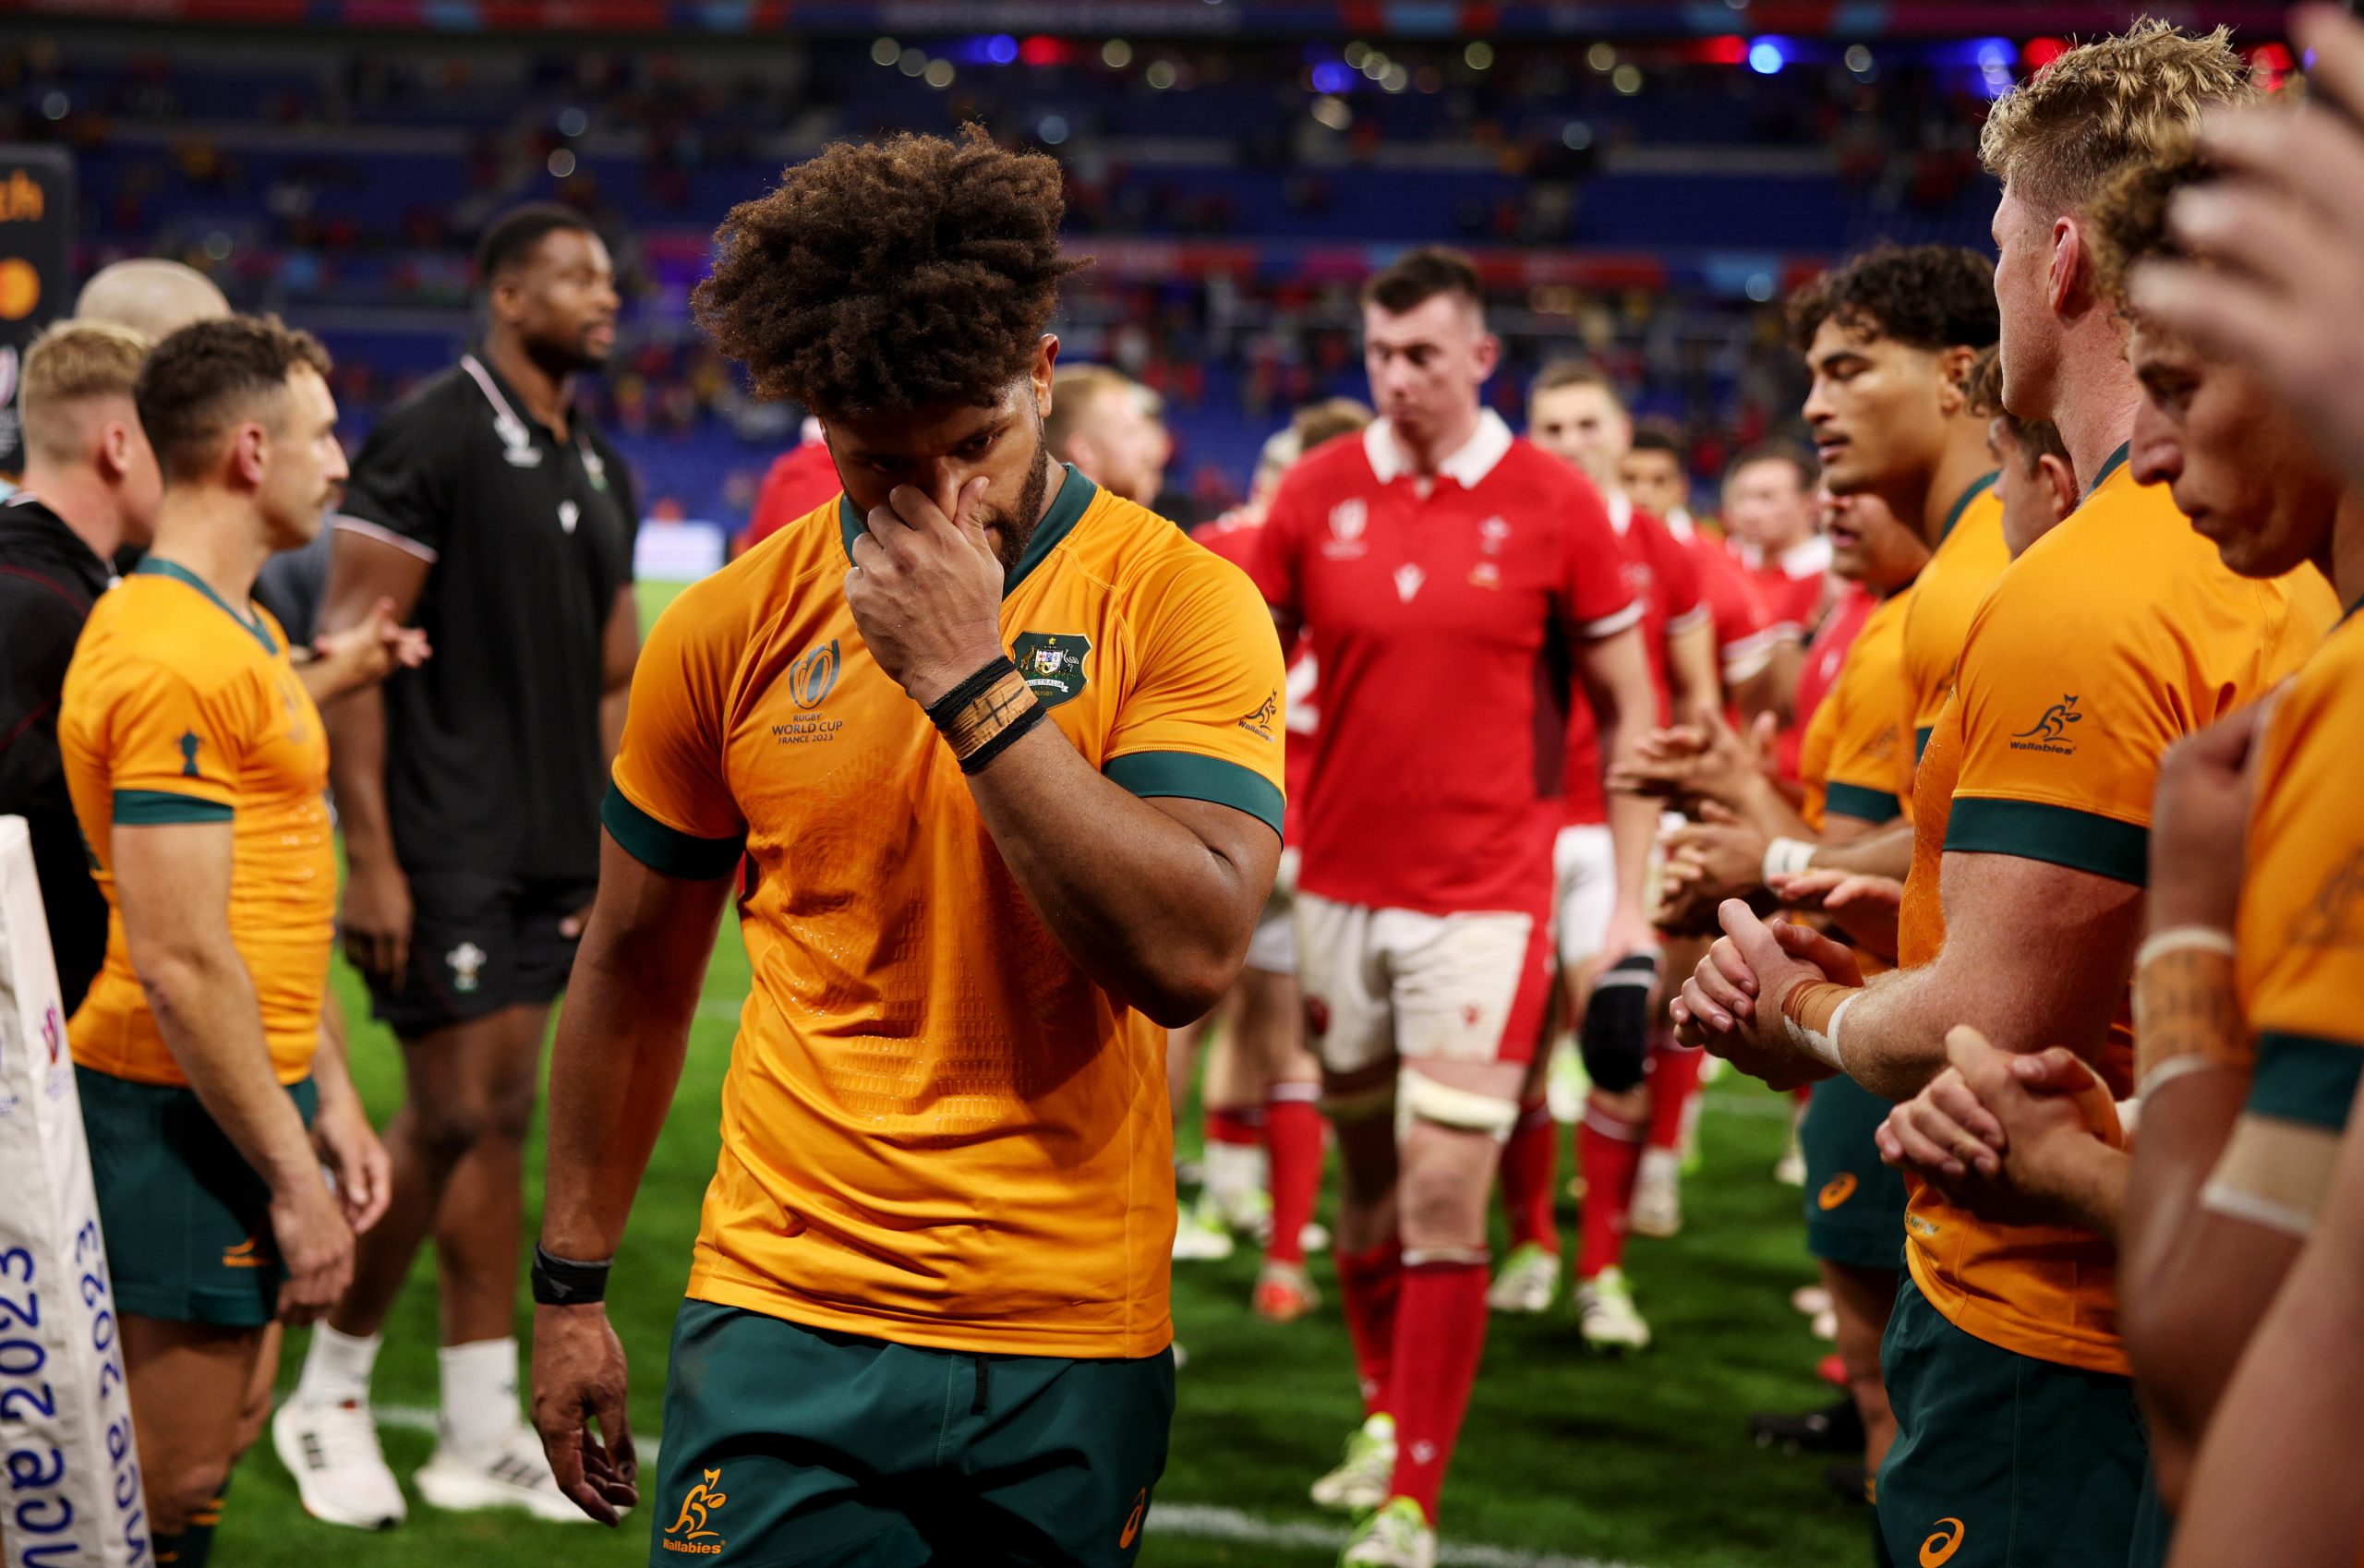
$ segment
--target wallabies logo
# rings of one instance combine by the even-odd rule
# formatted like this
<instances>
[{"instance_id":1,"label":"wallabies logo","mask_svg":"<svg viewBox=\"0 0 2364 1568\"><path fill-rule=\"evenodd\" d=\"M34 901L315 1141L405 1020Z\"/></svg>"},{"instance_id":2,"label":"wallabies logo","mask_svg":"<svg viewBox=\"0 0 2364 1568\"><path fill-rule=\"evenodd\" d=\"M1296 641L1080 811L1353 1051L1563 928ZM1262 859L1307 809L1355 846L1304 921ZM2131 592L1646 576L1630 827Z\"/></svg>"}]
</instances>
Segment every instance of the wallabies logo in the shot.
<instances>
[{"instance_id":1,"label":"wallabies logo","mask_svg":"<svg viewBox=\"0 0 2364 1568\"><path fill-rule=\"evenodd\" d=\"M788 678L791 697L800 709L809 710L818 707L831 693L839 673L841 659L838 641L834 640L802 653L789 668Z\"/></svg>"},{"instance_id":2,"label":"wallabies logo","mask_svg":"<svg viewBox=\"0 0 2364 1568\"><path fill-rule=\"evenodd\" d=\"M2051 706L2029 730L2017 733L2011 740L2011 749L2045 752L2059 754L2074 754L2075 743L2067 737L2069 727L2081 722L2084 716L2076 709L2080 699L2077 694L2065 694L2060 702Z\"/></svg>"},{"instance_id":3,"label":"wallabies logo","mask_svg":"<svg viewBox=\"0 0 2364 1568\"><path fill-rule=\"evenodd\" d=\"M688 1490L676 1521L666 1531L661 1542L667 1550L701 1555L718 1555L727 1544L717 1532L708 1527L710 1515L727 1503L729 1497L718 1490L719 1468L704 1469L704 1480Z\"/></svg>"}]
</instances>

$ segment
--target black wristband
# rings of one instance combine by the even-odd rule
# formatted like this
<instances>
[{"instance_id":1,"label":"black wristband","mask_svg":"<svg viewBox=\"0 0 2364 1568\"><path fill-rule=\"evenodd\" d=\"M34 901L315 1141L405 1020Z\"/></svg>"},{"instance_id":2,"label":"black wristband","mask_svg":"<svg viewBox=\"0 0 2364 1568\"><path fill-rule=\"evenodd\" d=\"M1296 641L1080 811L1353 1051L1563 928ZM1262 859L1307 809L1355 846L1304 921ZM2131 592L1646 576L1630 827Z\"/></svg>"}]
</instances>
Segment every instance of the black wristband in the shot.
<instances>
[{"instance_id":1,"label":"black wristband","mask_svg":"<svg viewBox=\"0 0 2364 1568\"><path fill-rule=\"evenodd\" d=\"M612 1261L586 1262L553 1257L536 1242L530 1271L531 1294L535 1302L541 1305L572 1306L602 1302Z\"/></svg>"},{"instance_id":2,"label":"black wristband","mask_svg":"<svg viewBox=\"0 0 2364 1568\"><path fill-rule=\"evenodd\" d=\"M932 723L941 729L1006 674L1018 674L1015 664L1005 655L991 661L923 710Z\"/></svg>"},{"instance_id":3,"label":"black wristband","mask_svg":"<svg viewBox=\"0 0 2364 1568\"><path fill-rule=\"evenodd\" d=\"M1047 718L1047 710L1037 699L1029 709L1011 720L989 741L971 754L959 760L963 775L973 775L982 771L1005 751Z\"/></svg>"}]
</instances>

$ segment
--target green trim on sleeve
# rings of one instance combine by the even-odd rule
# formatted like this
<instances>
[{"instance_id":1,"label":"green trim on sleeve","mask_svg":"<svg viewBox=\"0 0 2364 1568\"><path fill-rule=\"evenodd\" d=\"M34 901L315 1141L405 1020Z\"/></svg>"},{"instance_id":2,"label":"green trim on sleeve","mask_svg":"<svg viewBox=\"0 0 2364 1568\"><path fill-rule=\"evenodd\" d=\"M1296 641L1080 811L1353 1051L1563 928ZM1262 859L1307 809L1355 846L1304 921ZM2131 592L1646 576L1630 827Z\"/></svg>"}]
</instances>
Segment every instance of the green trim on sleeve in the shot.
<instances>
[{"instance_id":1,"label":"green trim on sleeve","mask_svg":"<svg viewBox=\"0 0 2364 1568\"><path fill-rule=\"evenodd\" d=\"M1825 814L1839 814L1881 826L1900 815L1899 799L1893 792L1833 781L1826 786Z\"/></svg>"},{"instance_id":2,"label":"green trim on sleeve","mask_svg":"<svg viewBox=\"0 0 2364 1568\"><path fill-rule=\"evenodd\" d=\"M1268 779L1241 764L1200 754L1171 752L1142 752L1112 758L1103 766L1104 775L1140 798L1169 797L1196 799L1227 806L1260 818L1276 833L1283 831L1284 792Z\"/></svg>"},{"instance_id":3,"label":"green trim on sleeve","mask_svg":"<svg viewBox=\"0 0 2364 1568\"><path fill-rule=\"evenodd\" d=\"M2084 871L2142 887L2147 882L2148 828L2081 810L2042 802L1957 796L1952 803L1944 847L1947 852L1983 852L2005 854Z\"/></svg>"},{"instance_id":4,"label":"green trim on sleeve","mask_svg":"<svg viewBox=\"0 0 2364 1568\"><path fill-rule=\"evenodd\" d=\"M233 821L235 814L232 804L170 791L148 790L117 790L112 796L112 815L115 825L147 826Z\"/></svg>"},{"instance_id":5,"label":"green trim on sleeve","mask_svg":"<svg viewBox=\"0 0 2364 1568\"><path fill-rule=\"evenodd\" d=\"M2345 1041L2267 1031L2260 1034L2255 1067L2246 1109L2252 1113L2294 1121L2335 1132L2345 1129L2360 1078L2364 1080L2364 1045Z\"/></svg>"},{"instance_id":6,"label":"green trim on sleeve","mask_svg":"<svg viewBox=\"0 0 2364 1568\"><path fill-rule=\"evenodd\" d=\"M621 848L652 870L682 880L707 881L734 870L744 849L744 834L723 839L701 838L668 826L640 808L611 782L601 808L601 824Z\"/></svg>"}]
</instances>

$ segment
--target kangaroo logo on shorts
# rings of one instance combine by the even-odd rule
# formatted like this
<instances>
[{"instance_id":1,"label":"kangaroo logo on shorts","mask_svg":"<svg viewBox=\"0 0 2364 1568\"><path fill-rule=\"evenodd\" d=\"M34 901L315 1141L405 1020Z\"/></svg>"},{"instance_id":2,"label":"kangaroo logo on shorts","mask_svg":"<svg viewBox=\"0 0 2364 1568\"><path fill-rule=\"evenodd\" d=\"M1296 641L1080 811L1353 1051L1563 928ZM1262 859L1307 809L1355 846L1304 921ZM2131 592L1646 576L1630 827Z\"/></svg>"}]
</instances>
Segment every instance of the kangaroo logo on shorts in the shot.
<instances>
[{"instance_id":1,"label":"kangaroo logo on shorts","mask_svg":"<svg viewBox=\"0 0 2364 1568\"><path fill-rule=\"evenodd\" d=\"M704 1479L687 1491L676 1521L667 1529L661 1541L667 1550L699 1555L718 1555L728 1544L718 1532L708 1527L710 1515L727 1503L728 1495L718 1490L719 1468L704 1469Z\"/></svg>"},{"instance_id":2,"label":"kangaroo logo on shorts","mask_svg":"<svg viewBox=\"0 0 2364 1568\"><path fill-rule=\"evenodd\" d=\"M832 692L841 666L840 644L833 639L827 643L809 650L792 662L788 672L790 694L799 708L808 710L818 707Z\"/></svg>"},{"instance_id":3,"label":"kangaroo logo on shorts","mask_svg":"<svg viewBox=\"0 0 2364 1568\"><path fill-rule=\"evenodd\" d=\"M2074 754L2075 743L2066 736L2069 727L2081 721L2084 716L2076 710L2080 699L2077 694L2066 694L2059 703L2051 705L2031 729L2017 733L2010 741L2011 749L2063 755Z\"/></svg>"},{"instance_id":4,"label":"kangaroo logo on shorts","mask_svg":"<svg viewBox=\"0 0 2364 1568\"><path fill-rule=\"evenodd\" d=\"M458 993L472 994L480 988L480 972L488 956L485 951L471 942L464 942L446 955L446 961L452 972L454 988Z\"/></svg>"},{"instance_id":5,"label":"kangaroo logo on shorts","mask_svg":"<svg viewBox=\"0 0 2364 1568\"><path fill-rule=\"evenodd\" d=\"M1045 707L1054 707L1081 694L1087 684L1085 663L1092 646L1090 637L1078 633L1047 633L1029 632L1019 634L1013 645L1017 666L1027 685Z\"/></svg>"}]
</instances>

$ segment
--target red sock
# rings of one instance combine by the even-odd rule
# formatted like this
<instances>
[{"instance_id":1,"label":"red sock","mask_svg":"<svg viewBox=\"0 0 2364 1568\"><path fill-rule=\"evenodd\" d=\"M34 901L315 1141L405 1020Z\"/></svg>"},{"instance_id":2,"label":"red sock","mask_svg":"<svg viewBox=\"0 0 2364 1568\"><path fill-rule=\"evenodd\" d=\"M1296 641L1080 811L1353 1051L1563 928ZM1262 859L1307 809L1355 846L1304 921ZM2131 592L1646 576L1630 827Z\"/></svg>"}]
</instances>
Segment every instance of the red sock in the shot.
<instances>
[{"instance_id":1,"label":"red sock","mask_svg":"<svg viewBox=\"0 0 2364 1568\"><path fill-rule=\"evenodd\" d=\"M1538 1244L1557 1257L1561 1249L1554 1208L1559 1134L1547 1104L1539 1100L1524 1106L1501 1158L1501 1181L1512 1247Z\"/></svg>"},{"instance_id":2,"label":"red sock","mask_svg":"<svg viewBox=\"0 0 2364 1568\"><path fill-rule=\"evenodd\" d=\"M1700 1077L1706 1055L1703 1049L1679 1046L1668 1037L1653 1042L1648 1078L1653 1105L1647 1144L1652 1148L1679 1152L1687 1140L1692 1111L1700 1089Z\"/></svg>"},{"instance_id":3,"label":"red sock","mask_svg":"<svg viewBox=\"0 0 2364 1568\"><path fill-rule=\"evenodd\" d=\"M1315 1210L1324 1161L1325 1125L1318 1108L1319 1084L1311 1081L1284 1081L1272 1086L1266 1109L1265 1136L1269 1163L1268 1181L1272 1199L1272 1231L1266 1252L1267 1260L1303 1264L1302 1233Z\"/></svg>"},{"instance_id":4,"label":"red sock","mask_svg":"<svg viewBox=\"0 0 2364 1568\"><path fill-rule=\"evenodd\" d=\"M1339 1254L1336 1260L1342 1306L1354 1347L1366 1416L1392 1410L1394 1345L1405 1272L1400 1246L1393 1240L1359 1254Z\"/></svg>"},{"instance_id":5,"label":"red sock","mask_svg":"<svg viewBox=\"0 0 2364 1568\"><path fill-rule=\"evenodd\" d=\"M1253 1147L1263 1142L1264 1106L1259 1104L1247 1105L1206 1106L1203 1117L1204 1136L1207 1141Z\"/></svg>"},{"instance_id":6,"label":"red sock","mask_svg":"<svg viewBox=\"0 0 2364 1568\"><path fill-rule=\"evenodd\" d=\"M1391 1493L1417 1500L1431 1523L1437 1516L1439 1496L1478 1369L1487 1326L1488 1270L1483 1260L1426 1260L1408 1264L1404 1271L1403 1303L1396 1332L1395 1415L1398 1447Z\"/></svg>"},{"instance_id":7,"label":"red sock","mask_svg":"<svg viewBox=\"0 0 2364 1568\"><path fill-rule=\"evenodd\" d=\"M1580 1165L1586 1186L1581 1221L1576 1278L1582 1282L1621 1263L1632 1197L1646 1135L1645 1127L1611 1116L1594 1105L1587 1105L1576 1134Z\"/></svg>"}]
</instances>

